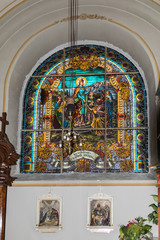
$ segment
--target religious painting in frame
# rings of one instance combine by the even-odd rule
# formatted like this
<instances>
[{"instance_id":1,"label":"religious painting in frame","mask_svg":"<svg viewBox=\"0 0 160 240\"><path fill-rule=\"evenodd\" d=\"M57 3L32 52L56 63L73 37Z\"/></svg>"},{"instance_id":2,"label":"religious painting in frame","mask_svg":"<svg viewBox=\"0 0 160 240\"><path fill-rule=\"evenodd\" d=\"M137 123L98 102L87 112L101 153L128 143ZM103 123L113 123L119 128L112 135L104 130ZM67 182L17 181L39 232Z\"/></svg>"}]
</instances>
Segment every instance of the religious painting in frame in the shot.
<instances>
[{"instance_id":1,"label":"religious painting in frame","mask_svg":"<svg viewBox=\"0 0 160 240\"><path fill-rule=\"evenodd\" d=\"M108 233L113 230L113 199L112 197L102 193L98 193L100 194L96 194L91 197L88 198L88 210L87 229L90 230L92 232L101 232Z\"/></svg>"},{"instance_id":2,"label":"religious painting in frame","mask_svg":"<svg viewBox=\"0 0 160 240\"><path fill-rule=\"evenodd\" d=\"M38 232L51 233L56 233L57 231L62 229L62 198L60 197L55 196L51 194L47 194L49 195L45 195L38 199L37 206L37 215L36 230L40 231Z\"/></svg>"}]
</instances>

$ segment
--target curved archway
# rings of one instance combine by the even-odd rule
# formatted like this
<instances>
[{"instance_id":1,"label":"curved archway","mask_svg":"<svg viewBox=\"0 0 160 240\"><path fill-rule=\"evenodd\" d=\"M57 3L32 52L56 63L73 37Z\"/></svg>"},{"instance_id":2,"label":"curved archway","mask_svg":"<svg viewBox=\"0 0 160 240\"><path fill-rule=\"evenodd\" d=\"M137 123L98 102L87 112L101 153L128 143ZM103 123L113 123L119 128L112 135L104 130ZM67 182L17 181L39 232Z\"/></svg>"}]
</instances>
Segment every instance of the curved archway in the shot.
<instances>
[{"instance_id":1,"label":"curved archway","mask_svg":"<svg viewBox=\"0 0 160 240\"><path fill-rule=\"evenodd\" d=\"M129 172L147 172L148 150L148 128L147 105L147 96L143 80L139 71L131 62L131 61L115 50L96 45L85 45L76 47L74 59L70 59L70 49L66 48L52 55L48 58L35 70L28 83L26 90L24 104L24 110L22 156L22 172L51 172L55 173L70 172ZM71 100L74 101L74 109L73 114L68 116L68 107Z\"/></svg>"}]
</instances>

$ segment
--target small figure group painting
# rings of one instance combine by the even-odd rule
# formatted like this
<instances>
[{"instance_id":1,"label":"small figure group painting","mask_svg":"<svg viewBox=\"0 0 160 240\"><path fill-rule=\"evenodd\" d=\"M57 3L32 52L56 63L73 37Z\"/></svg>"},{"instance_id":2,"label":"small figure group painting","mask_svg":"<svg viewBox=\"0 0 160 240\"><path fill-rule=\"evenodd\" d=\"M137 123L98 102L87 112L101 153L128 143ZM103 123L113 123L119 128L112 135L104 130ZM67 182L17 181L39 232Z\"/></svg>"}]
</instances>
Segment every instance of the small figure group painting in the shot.
<instances>
[{"instance_id":1,"label":"small figure group painting","mask_svg":"<svg viewBox=\"0 0 160 240\"><path fill-rule=\"evenodd\" d=\"M58 226L59 224L59 202L56 200L42 200L40 203L40 215L39 226Z\"/></svg>"},{"instance_id":2,"label":"small figure group painting","mask_svg":"<svg viewBox=\"0 0 160 240\"><path fill-rule=\"evenodd\" d=\"M91 201L90 206L91 210L90 214L91 214L90 222L90 226L109 226L111 225L110 222L111 204L109 200L105 200L95 199Z\"/></svg>"}]
</instances>

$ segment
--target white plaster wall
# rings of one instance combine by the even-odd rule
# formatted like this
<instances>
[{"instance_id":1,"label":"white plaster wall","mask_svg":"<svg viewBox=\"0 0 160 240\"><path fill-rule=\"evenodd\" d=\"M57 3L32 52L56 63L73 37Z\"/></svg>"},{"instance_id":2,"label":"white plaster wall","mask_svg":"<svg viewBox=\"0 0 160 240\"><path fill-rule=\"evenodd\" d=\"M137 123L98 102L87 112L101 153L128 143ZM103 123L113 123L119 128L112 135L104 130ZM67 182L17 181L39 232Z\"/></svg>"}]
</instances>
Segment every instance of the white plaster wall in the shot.
<instances>
[{"instance_id":1,"label":"white plaster wall","mask_svg":"<svg viewBox=\"0 0 160 240\"><path fill-rule=\"evenodd\" d=\"M40 233L35 230L36 220L36 214L37 200L41 195L46 194L50 191L50 187L9 187L8 192L7 212L6 233L5 239L9 240L60 240L64 239L67 240L118 240L119 232L119 225L128 223L128 221L140 216L146 218L151 209L147 206L152 203L152 199L151 194L156 194L157 191L155 187L147 186L112 186L100 187L91 187L75 186L73 187L51 187L51 193L63 197L63 210L62 223L63 227L62 230L56 233ZM86 229L87 221L87 205L88 197L100 192L113 196L114 200L114 231L108 234L106 233L92 233ZM155 237L158 236L158 231L156 226L154 226L153 231Z\"/></svg>"},{"instance_id":2,"label":"white plaster wall","mask_svg":"<svg viewBox=\"0 0 160 240\"><path fill-rule=\"evenodd\" d=\"M68 22L63 22L47 29L28 40L33 35L41 29L57 20L61 20L68 15L68 11L67 7L68 1L64 0L29 0L25 1L19 0L16 1L2 0L0 6L0 24L0 115L3 108L3 97L5 80L8 72L8 81L6 85L6 109L10 123L7 132L11 141L17 147L18 113L20 95L25 77L40 58L47 53L56 47L68 41L67 28ZM99 187L77 187L52 187L52 193L63 197L63 229L55 234L43 234L35 231L36 217L36 204L37 198L44 194L48 194L49 188L43 187L10 187L8 190L6 232L6 240L49 240L53 239L58 240L91 240L117 240L119 235L118 230L120 224L127 224L127 221L139 216L146 217L150 210L148 206L152 201L151 194L156 194L156 187L143 186L135 187L131 186L117 187L103 187L101 191L114 197L114 219L115 231L109 234L93 234L86 230L87 216L87 197L100 191ZM90 14L98 14L118 22L120 25L112 23L108 20L92 20L88 19L79 21L79 40L91 40L107 42L111 43L120 48L131 55L134 60L137 61L145 73L147 84L150 91L150 112L152 119L150 123L152 145L151 158L153 162L157 161L156 142L156 125L155 102L155 94L159 81L157 72L151 51L152 51L160 70L160 52L159 48L160 36L160 6L156 5L153 1L147 0L80 0L79 14L83 13ZM148 44L150 51L143 42L134 34L134 30ZM21 2L25 2L15 8L7 13L7 11ZM157 230L155 226L153 230L155 236L157 236ZM23 44L27 41L26 45L23 48ZM12 5L6 6L12 2Z\"/></svg>"}]
</instances>

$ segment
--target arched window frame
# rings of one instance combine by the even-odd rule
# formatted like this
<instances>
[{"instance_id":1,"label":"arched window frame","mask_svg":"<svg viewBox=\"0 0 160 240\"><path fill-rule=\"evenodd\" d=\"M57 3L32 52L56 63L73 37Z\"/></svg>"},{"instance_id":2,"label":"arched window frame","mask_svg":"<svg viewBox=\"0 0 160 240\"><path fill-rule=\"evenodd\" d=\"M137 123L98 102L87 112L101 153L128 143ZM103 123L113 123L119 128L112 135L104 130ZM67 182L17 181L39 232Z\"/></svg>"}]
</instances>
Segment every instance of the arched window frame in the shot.
<instances>
[{"instance_id":1,"label":"arched window frame","mask_svg":"<svg viewBox=\"0 0 160 240\"><path fill-rule=\"evenodd\" d=\"M146 172L148 171L147 166L147 160L145 160L146 162L145 161L146 166L145 164L145 171L143 166L143 169L137 168L138 164L135 168L136 162L135 160L134 162L134 169L136 169L135 173L136 172ZM137 97L135 91L135 90L133 92L134 97L133 98L133 104L135 105L137 101L136 98ZM141 129L146 129L147 133L148 131L148 124L145 125L145 126L138 128ZM137 122L137 117L135 112L133 112L134 117L132 118L136 120L134 121ZM132 89L135 89L133 88L133 81L129 81L129 85L130 84ZM148 112L147 114L145 120L145 121L149 121L147 120ZM146 91L144 87L145 98L146 96ZM37 102L36 100L34 104L35 106L36 107ZM34 124L35 124L35 113L34 115ZM33 125L33 129L35 129L36 125L35 125ZM146 98L145 104L147 105L147 100ZM26 130L23 127L22 132ZM136 136L133 137L137 138L137 134ZM25 171L28 172L33 172L31 171ZM147 106L144 107L147 109ZM135 125L132 127L135 128ZM142 77L141 80L142 81L143 81ZM147 134L145 137L147 138ZM143 164L143 160L142 158L142 162ZM103 58L106 59L108 58ZM106 70L105 73L106 75ZM139 140L141 141L140 138ZM139 134L141 134L140 132ZM33 155L33 152L32 153Z\"/></svg>"}]
</instances>

